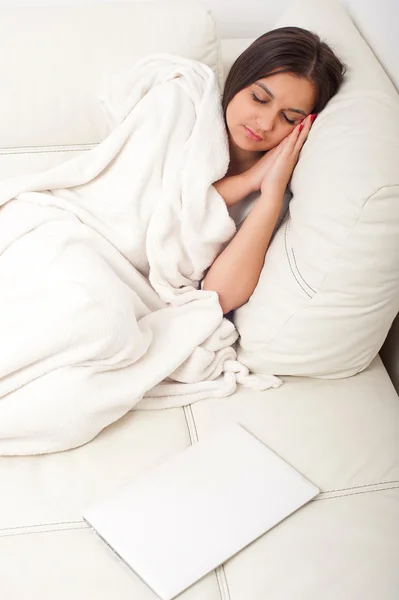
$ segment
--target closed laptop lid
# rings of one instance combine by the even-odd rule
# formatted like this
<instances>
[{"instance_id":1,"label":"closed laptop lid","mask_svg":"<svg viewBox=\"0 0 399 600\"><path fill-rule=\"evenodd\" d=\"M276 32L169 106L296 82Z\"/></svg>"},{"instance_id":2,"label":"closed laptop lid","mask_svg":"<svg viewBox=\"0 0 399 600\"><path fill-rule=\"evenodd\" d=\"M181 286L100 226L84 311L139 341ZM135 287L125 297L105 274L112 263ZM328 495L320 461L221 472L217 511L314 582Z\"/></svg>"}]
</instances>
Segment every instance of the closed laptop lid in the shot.
<instances>
[{"instance_id":1,"label":"closed laptop lid","mask_svg":"<svg viewBox=\"0 0 399 600\"><path fill-rule=\"evenodd\" d=\"M176 454L165 462L152 468L127 485L85 512L84 518L108 544L162 600L170 600L320 493L317 487L236 422L231 423L213 435Z\"/></svg>"}]
</instances>

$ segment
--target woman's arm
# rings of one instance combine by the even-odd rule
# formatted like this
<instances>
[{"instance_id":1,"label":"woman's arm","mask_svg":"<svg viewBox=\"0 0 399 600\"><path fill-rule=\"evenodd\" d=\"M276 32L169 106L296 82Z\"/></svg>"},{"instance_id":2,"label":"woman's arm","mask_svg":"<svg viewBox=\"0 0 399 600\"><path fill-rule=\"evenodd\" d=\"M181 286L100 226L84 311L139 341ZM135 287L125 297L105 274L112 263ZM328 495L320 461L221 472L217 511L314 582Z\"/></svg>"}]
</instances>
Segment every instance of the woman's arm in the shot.
<instances>
[{"instance_id":1,"label":"woman's arm","mask_svg":"<svg viewBox=\"0 0 399 600\"><path fill-rule=\"evenodd\" d=\"M285 190L311 126L312 120L308 116L273 150L267 159L261 159L264 170L263 179L260 184L261 194L254 207L244 221L240 229L225 249L217 258L209 269L203 283L203 289L216 291L219 296L219 301L224 315L247 302L256 287L263 265L265 254L280 212Z\"/></svg>"},{"instance_id":2,"label":"woman's arm","mask_svg":"<svg viewBox=\"0 0 399 600\"><path fill-rule=\"evenodd\" d=\"M255 191L253 180L250 175L250 169L240 174L225 177L214 183L213 185L224 200L227 206L230 206L235 204L243 199L251 193Z\"/></svg>"},{"instance_id":3,"label":"woman's arm","mask_svg":"<svg viewBox=\"0 0 399 600\"><path fill-rule=\"evenodd\" d=\"M215 290L219 296L219 301L224 315L245 303L253 292L257 284L263 264L267 248L281 209L284 190L276 187L266 194L262 194L236 234L229 244L213 263L209 269L203 283L203 290Z\"/></svg>"}]
</instances>

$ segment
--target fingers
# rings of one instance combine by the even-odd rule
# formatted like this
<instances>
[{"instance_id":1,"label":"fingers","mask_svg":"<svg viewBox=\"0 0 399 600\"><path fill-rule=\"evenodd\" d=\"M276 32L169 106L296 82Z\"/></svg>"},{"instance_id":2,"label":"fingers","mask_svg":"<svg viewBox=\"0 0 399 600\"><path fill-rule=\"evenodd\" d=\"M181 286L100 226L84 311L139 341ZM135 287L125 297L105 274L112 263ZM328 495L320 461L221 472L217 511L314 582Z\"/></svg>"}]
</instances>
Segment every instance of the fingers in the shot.
<instances>
[{"instance_id":1,"label":"fingers","mask_svg":"<svg viewBox=\"0 0 399 600\"><path fill-rule=\"evenodd\" d=\"M282 140L278 145L274 147L270 150L266 152L265 157L269 158L268 159L268 164L270 165L274 162L284 149L285 145L286 147L287 141L289 136L288 136Z\"/></svg>"},{"instance_id":2,"label":"fingers","mask_svg":"<svg viewBox=\"0 0 399 600\"><path fill-rule=\"evenodd\" d=\"M303 145L306 140L313 123L317 115L311 114L306 117L297 127L297 135L295 145L295 151L299 152Z\"/></svg>"},{"instance_id":3,"label":"fingers","mask_svg":"<svg viewBox=\"0 0 399 600\"><path fill-rule=\"evenodd\" d=\"M275 147L266 153L271 158L276 158L283 151L290 153L293 152L298 154L306 139L317 114L311 114L306 117Z\"/></svg>"},{"instance_id":4,"label":"fingers","mask_svg":"<svg viewBox=\"0 0 399 600\"><path fill-rule=\"evenodd\" d=\"M272 152L275 153L276 159L281 153L286 152L284 153L289 152L289 153L293 150L296 140L296 134L294 137L293 135L295 131L295 129L292 131L284 138L281 141L277 146L273 148Z\"/></svg>"},{"instance_id":5,"label":"fingers","mask_svg":"<svg viewBox=\"0 0 399 600\"><path fill-rule=\"evenodd\" d=\"M304 128L304 124L307 118L307 116L303 121L296 126L280 143L277 147L281 149L286 155L297 154L296 144L297 144L299 138L302 134ZM301 147L303 143L302 141Z\"/></svg>"},{"instance_id":6,"label":"fingers","mask_svg":"<svg viewBox=\"0 0 399 600\"><path fill-rule=\"evenodd\" d=\"M294 128L290 133L281 143L282 144L290 146L290 151L295 151L297 142L299 139L306 139L307 133L304 134L305 128L308 131L307 127L309 120L310 115L306 117L297 125ZM301 146L304 143L302 142Z\"/></svg>"}]
</instances>

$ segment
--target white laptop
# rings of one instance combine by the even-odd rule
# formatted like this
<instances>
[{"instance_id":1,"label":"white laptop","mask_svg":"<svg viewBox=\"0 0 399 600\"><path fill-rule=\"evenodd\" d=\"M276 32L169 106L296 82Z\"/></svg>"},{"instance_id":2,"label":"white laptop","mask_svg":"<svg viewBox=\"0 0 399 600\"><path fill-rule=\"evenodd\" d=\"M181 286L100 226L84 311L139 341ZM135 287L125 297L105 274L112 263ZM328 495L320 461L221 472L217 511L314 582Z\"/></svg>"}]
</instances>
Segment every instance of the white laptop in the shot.
<instances>
[{"instance_id":1,"label":"white laptop","mask_svg":"<svg viewBox=\"0 0 399 600\"><path fill-rule=\"evenodd\" d=\"M86 511L83 517L114 551L162 600L170 600L305 504L317 495L320 490L240 425L232 422L216 433L176 454L165 462L152 468L112 495Z\"/></svg>"}]
</instances>

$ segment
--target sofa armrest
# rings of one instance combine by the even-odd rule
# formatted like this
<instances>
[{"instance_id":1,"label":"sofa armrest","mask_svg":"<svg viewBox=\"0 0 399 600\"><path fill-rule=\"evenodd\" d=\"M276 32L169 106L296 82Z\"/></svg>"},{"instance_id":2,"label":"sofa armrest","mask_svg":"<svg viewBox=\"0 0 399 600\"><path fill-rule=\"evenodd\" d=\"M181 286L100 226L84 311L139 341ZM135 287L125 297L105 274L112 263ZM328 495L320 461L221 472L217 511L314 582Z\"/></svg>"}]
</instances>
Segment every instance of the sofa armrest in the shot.
<instances>
[{"instance_id":1,"label":"sofa armrest","mask_svg":"<svg viewBox=\"0 0 399 600\"><path fill-rule=\"evenodd\" d=\"M380 352L380 354L386 369L399 395L399 314L394 321L386 340Z\"/></svg>"}]
</instances>

